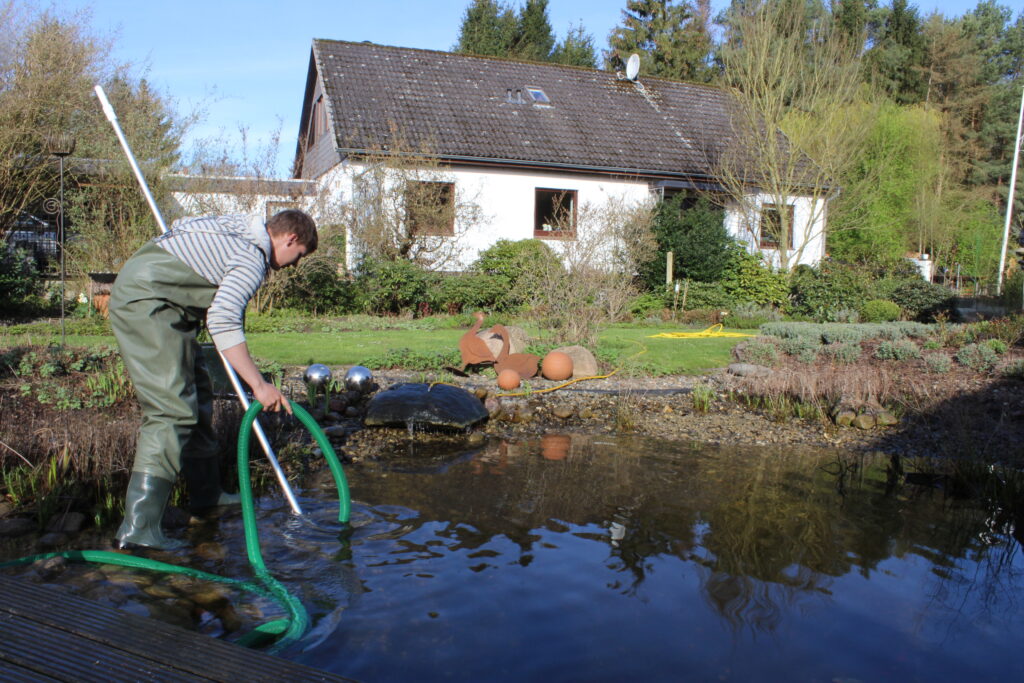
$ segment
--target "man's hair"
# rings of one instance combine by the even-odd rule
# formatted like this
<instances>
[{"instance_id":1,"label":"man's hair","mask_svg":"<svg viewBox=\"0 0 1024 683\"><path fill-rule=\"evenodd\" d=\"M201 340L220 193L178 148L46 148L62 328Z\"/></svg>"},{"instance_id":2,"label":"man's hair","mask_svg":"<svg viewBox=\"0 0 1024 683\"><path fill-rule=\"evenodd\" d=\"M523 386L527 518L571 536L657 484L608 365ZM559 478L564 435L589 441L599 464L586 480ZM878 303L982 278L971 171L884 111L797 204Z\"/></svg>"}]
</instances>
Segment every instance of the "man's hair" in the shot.
<instances>
[{"instance_id":1,"label":"man's hair","mask_svg":"<svg viewBox=\"0 0 1024 683\"><path fill-rule=\"evenodd\" d=\"M307 248L307 253L311 253L317 249L318 237L315 223L311 217L301 210L295 209L285 209L275 214L267 221L266 226L268 233L277 236L295 234L299 243Z\"/></svg>"}]
</instances>

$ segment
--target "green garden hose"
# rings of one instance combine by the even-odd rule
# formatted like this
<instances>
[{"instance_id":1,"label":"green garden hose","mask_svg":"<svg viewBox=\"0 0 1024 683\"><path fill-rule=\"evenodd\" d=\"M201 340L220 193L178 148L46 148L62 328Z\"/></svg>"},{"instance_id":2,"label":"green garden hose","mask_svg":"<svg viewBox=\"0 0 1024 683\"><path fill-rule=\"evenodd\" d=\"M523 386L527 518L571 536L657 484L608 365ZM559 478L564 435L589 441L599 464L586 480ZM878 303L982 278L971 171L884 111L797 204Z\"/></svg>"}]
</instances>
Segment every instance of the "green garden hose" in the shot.
<instances>
[{"instance_id":1,"label":"green garden hose","mask_svg":"<svg viewBox=\"0 0 1024 683\"><path fill-rule=\"evenodd\" d=\"M274 599L287 611L289 617L263 623L237 642L247 647L263 647L269 645L268 652L274 653L284 649L302 637L308 628L309 618L304 605L267 571L260 551L249 470L249 448L252 425L263 405L254 400L243 417L240 429L238 448L239 487L248 559L253 568L257 582L232 579L190 568L110 551L82 550L38 554L0 563L0 569L29 564L42 560L59 557L74 561L110 564L156 572L181 574L200 579L231 585L241 590ZM341 464L324 432L306 410L292 401L293 413L312 435L326 458L337 488L339 499L339 521L347 525L350 517L351 503L348 485Z\"/></svg>"}]
</instances>

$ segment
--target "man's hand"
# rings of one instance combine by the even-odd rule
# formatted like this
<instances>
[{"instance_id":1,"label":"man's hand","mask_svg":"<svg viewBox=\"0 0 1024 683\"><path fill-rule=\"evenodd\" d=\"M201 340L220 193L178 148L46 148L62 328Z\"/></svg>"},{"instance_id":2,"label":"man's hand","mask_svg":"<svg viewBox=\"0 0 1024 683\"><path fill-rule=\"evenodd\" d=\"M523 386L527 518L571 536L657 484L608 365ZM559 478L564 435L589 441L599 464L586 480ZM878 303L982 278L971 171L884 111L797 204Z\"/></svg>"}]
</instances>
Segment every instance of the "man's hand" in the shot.
<instances>
[{"instance_id":1,"label":"man's hand","mask_svg":"<svg viewBox=\"0 0 1024 683\"><path fill-rule=\"evenodd\" d=\"M247 346L244 342L222 352L236 372L249 386L252 390L255 398L262 404L264 411L277 412L283 407L288 414L292 414L291 405L277 387L270 383L266 382L249 354Z\"/></svg>"},{"instance_id":2,"label":"man's hand","mask_svg":"<svg viewBox=\"0 0 1024 683\"><path fill-rule=\"evenodd\" d=\"M282 407L289 415L293 412L289 402L276 386L270 383L264 382L261 385L253 388L254 397L262 404L265 411L274 412L278 412Z\"/></svg>"}]
</instances>

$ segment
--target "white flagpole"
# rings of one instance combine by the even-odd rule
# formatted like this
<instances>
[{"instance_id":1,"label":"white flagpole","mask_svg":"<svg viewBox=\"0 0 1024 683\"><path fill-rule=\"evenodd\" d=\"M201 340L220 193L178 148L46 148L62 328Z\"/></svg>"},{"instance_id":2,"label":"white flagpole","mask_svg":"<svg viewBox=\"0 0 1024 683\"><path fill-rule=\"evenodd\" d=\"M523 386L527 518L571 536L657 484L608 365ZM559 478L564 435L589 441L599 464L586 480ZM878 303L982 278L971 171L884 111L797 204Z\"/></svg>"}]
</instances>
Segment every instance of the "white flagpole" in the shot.
<instances>
[{"instance_id":1,"label":"white flagpole","mask_svg":"<svg viewBox=\"0 0 1024 683\"><path fill-rule=\"evenodd\" d=\"M1008 243L1012 212L1014 202L1015 188L1018 164L1021 146L1022 128L1024 124L1024 87L1022 93L1019 118L1016 135L1012 169L1009 187L1002 245L1000 256L997 285L997 295L1001 295L1006 254Z\"/></svg>"}]
</instances>

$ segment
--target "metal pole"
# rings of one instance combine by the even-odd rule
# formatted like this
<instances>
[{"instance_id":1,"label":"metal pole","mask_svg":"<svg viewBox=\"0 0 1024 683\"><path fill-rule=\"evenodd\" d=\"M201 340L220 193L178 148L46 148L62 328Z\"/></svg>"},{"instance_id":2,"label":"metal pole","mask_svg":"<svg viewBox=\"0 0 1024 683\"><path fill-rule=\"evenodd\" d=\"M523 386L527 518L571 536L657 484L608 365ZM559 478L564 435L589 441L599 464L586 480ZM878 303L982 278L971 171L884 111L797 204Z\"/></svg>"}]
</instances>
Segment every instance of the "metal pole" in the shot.
<instances>
[{"instance_id":1,"label":"metal pole","mask_svg":"<svg viewBox=\"0 0 1024 683\"><path fill-rule=\"evenodd\" d=\"M59 163L60 186L59 205L58 244L60 251L61 287L61 345L63 348L66 344L65 319L66 281L65 254L65 230L64 226L65 222L64 209L64 181L63 156L59 156Z\"/></svg>"},{"instance_id":2,"label":"metal pole","mask_svg":"<svg viewBox=\"0 0 1024 683\"><path fill-rule=\"evenodd\" d=\"M1013 159L1006 211L1002 244L1000 255L997 285L997 296L1001 294L1003 279L1003 272L1005 265L1005 259L1008 243L1014 197L1018 163L1020 153L1022 132L1022 125L1024 125L1024 87L1022 90L1021 103L1015 142L1015 149Z\"/></svg>"},{"instance_id":3,"label":"metal pole","mask_svg":"<svg viewBox=\"0 0 1024 683\"><path fill-rule=\"evenodd\" d=\"M141 189L163 234L168 231L166 225L120 127L115 113L100 85L96 85L94 89L99 99L105 115L111 123L139 183ZM285 475L259 422L254 420L253 429L277 477L283 492L295 514L301 515L302 511ZM224 355L218 351L222 363L243 408L248 409L250 403L234 370Z\"/></svg>"}]
</instances>

